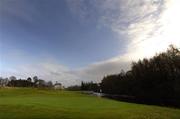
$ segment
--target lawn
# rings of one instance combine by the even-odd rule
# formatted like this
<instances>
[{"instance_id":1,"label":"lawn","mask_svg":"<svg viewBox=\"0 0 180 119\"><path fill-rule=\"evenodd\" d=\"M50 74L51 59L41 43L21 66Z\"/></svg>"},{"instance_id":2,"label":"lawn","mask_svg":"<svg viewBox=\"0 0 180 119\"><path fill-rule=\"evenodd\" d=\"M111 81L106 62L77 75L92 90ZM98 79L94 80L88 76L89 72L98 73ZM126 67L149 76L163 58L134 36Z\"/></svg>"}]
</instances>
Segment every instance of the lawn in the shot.
<instances>
[{"instance_id":1,"label":"lawn","mask_svg":"<svg viewBox=\"0 0 180 119\"><path fill-rule=\"evenodd\" d=\"M79 92L62 91L46 90L22 88L0 88L0 119L180 119L180 109L169 108L156 106L150 106L146 105L129 103L116 101L88 95L82 94Z\"/></svg>"}]
</instances>

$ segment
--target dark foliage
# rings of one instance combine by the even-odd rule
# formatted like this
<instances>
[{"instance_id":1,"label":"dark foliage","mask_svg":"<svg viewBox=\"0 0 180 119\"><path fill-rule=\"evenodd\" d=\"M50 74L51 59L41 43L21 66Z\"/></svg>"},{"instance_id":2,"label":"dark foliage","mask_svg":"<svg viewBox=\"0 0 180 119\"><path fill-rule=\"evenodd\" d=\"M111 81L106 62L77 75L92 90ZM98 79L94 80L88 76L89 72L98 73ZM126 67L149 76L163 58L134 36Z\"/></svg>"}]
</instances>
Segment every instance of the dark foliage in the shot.
<instances>
[{"instance_id":1,"label":"dark foliage","mask_svg":"<svg viewBox=\"0 0 180 119\"><path fill-rule=\"evenodd\" d=\"M99 84L91 82L82 82L81 85L81 90L85 91L89 91L100 92L100 88Z\"/></svg>"},{"instance_id":2,"label":"dark foliage","mask_svg":"<svg viewBox=\"0 0 180 119\"><path fill-rule=\"evenodd\" d=\"M33 81L29 76L26 81L26 79L19 79L17 80L15 76L11 76L8 80L8 78L4 78L0 77L0 87L6 87L4 86L15 87L32 87L45 88L43 87L49 88L53 87L53 83L50 81L47 82L41 79L40 78L39 80L37 76L33 77Z\"/></svg>"},{"instance_id":3,"label":"dark foliage","mask_svg":"<svg viewBox=\"0 0 180 119\"><path fill-rule=\"evenodd\" d=\"M81 86L76 85L74 86L70 86L66 88L66 90L73 91L80 91L81 90Z\"/></svg>"},{"instance_id":4,"label":"dark foliage","mask_svg":"<svg viewBox=\"0 0 180 119\"><path fill-rule=\"evenodd\" d=\"M20 79L18 80L12 80L8 82L7 86L16 87L31 87L35 84L32 82L27 81L29 80L24 80Z\"/></svg>"},{"instance_id":5,"label":"dark foliage","mask_svg":"<svg viewBox=\"0 0 180 119\"><path fill-rule=\"evenodd\" d=\"M126 73L122 72L118 74L111 75L104 77L101 83L102 92L105 93L110 94L114 94L132 96L140 99L157 100L163 101L170 100L174 101L178 103L178 100L180 100L180 51L176 48L171 45L167 52L164 52L153 57L154 58L140 60L137 62L133 62L132 65L131 70L126 72Z\"/></svg>"}]
</instances>

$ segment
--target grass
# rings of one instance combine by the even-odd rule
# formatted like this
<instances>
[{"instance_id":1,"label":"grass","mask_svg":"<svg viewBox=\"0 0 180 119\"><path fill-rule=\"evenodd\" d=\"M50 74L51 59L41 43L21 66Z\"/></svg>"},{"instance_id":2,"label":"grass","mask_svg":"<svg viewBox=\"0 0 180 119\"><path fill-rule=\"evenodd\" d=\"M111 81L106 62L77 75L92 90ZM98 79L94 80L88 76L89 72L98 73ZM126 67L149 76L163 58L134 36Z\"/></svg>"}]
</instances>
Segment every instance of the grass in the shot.
<instances>
[{"instance_id":1,"label":"grass","mask_svg":"<svg viewBox=\"0 0 180 119\"><path fill-rule=\"evenodd\" d=\"M0 119L180 119L180 109L169 108L156 106L152 106L122 102L101 98L91 96L83 94L79 92L62 91L46 90L42 90L26 88L0 88Z\"/></svg>"}]
</instances>

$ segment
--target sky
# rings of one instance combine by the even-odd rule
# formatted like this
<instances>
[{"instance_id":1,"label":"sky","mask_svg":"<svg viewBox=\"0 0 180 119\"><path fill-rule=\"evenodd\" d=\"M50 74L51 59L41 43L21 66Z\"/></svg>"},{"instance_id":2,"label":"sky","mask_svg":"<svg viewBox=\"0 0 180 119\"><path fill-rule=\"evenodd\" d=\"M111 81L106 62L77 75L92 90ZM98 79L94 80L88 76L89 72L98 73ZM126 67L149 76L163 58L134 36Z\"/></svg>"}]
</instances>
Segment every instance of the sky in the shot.
<instances>
[{"instance_id":1,"label":"sky","mask_svg":"<svg viewBox=\"0 0 180 119\"><path fill-rule=\"evenodd\" d=\"M119 73L122 69L126 71L130 69L131 63L133 61L144 58L149 58L157 53L165 51L171 43L180 48L180 15L178 14L180 1L178 0L0 0L0 76L7 77L14 75L18 78L26 78L30 76L32 77L36 75L40 78L49 81L49 80L61 82L65 86L80 84L81 81L89 81L100 82L105 75Z\"/></svg>"}]
</instances>

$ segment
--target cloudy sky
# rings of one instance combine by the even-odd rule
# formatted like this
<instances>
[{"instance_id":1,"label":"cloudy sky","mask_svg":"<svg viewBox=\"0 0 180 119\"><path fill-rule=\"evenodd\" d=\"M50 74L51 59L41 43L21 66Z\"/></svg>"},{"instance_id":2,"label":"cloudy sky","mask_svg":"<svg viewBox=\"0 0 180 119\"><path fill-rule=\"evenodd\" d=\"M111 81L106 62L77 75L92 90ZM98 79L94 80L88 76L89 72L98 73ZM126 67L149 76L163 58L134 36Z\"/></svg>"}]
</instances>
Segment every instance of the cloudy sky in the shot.
<instances>
[{"instance_id":1,"label":"cloudy sky","mask_svg":"<svg viewBox=\"0 0 180 119\"><path fill-rule=\"evenodd\" d=\"M145 57L148 58L159 52L165 51L171 43L180 48L180 14L177 13L180 11L180 0L0 0L0 76L7 77L14 75L18 78L25 78L36 75L40 78L47 80L57 81L61 82L65 86L78 84L82 81L92 81L97 82L101 81L102 77L108 74L119 73L122 69L127 70L131 67L131 62Z\"/></svg>"}]
</instances>

